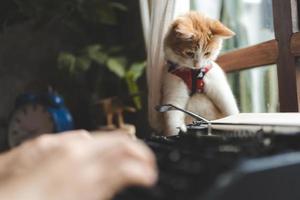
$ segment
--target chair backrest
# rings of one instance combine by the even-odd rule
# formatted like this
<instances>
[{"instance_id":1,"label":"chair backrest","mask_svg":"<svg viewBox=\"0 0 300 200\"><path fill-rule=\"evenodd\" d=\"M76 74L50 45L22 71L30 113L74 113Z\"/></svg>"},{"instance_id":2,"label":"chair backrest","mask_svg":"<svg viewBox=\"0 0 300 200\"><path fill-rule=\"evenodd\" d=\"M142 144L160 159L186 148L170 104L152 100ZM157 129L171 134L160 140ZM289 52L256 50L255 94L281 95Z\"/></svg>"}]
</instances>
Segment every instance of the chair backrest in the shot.
<instances>
[{"instance_id":1,"label":"chair backrest","mask_svg":"<svg viewBox=\"0 0 300 200\"><path fill-rule=\"evenodd\" d=\"M299 0L284 1L280 0L272 0L275 37L275 39L252 46L245 48L235 50L221 55L217 60L218 64L223 68L226 73L230 72L273 64L277 64L278 84L279 92L280 112L298 112L300 107L300 71L296 60L297 56L300 56L300 33L298 29L298 23L299 19L296 7L299 11L300 4Z\"/></svg>"}]
</instances>

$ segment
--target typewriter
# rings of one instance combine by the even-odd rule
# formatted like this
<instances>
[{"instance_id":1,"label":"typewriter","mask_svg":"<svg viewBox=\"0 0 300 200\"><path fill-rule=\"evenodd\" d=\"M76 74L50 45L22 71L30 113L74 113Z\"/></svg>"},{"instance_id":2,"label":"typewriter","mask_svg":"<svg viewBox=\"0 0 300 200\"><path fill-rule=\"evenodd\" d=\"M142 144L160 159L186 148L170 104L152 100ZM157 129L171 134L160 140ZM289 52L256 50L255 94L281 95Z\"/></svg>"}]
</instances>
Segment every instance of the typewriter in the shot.
<instances>
[{"instance_id":1,"label":"typewriter","mask_svg":"<svg viewBox=\"0 0 300 200\"><path fill-rule=\"evenodd\" d=\"M209 121L199 116L171 105L163 105L156 109L161 112L166 112L172 110L179 110L196 118L193 124L188 125L188 132L173 136L166 137L162 136L153 136L145 140L146 144L155 152L159 170L159 179L156 185L151 188L132 187L123 191L114 198L118 200L239 200L300 200L300 114L255 114L254 121L249 120L249 116L242 114L232 119L225 119L213 121ZM281 123L282 118L285 122Z\"/></svg>"}]
</instances>

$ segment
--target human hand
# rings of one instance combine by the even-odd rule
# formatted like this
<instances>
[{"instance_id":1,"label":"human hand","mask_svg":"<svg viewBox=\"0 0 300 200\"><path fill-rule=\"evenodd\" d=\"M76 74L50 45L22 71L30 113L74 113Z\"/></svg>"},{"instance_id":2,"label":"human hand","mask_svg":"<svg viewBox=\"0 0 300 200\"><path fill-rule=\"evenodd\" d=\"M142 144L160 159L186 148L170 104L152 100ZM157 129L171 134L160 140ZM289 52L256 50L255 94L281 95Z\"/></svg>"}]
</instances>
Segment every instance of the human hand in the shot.
<instances>
[{"instance_id":1,"label":"human hand","mask_svg":"<svg viewBox=\"0 0 300 200\"><path fill-rule=\"evenodd\" d=\"M104 200L109 199L117 192L123 188L130 185L136 185L151 186L155 181L157 176L155 160L151 151L139 141L133 141L121 134L102 134L93 139L86 131L72 131L72 132L56 135L45 135L31 141L25 143L11 151L0 156L0 199L20 200L19 199L42 200L69 200Z\"/></svg>"}]
</instances>

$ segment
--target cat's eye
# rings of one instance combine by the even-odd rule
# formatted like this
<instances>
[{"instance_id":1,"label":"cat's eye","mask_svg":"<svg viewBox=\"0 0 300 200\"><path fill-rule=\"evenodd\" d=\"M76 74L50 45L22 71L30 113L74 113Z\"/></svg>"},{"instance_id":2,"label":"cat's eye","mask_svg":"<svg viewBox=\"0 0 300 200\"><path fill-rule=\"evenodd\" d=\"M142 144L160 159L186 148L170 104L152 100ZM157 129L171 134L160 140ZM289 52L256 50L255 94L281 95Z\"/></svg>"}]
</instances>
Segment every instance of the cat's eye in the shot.
<instances>
[{"instance_id":1,"label":"cat's eye","mask_svg":"<svg viewBox=\"0 0 300 200\"><path fill-rule=\"evenodd\" d=\"M186 55L190 57L194 57L195 53L191 51L187 51L189 52L186 52Z\"/></svg>"},{"instance_id":2,"label":"cat's eye","mask_svg":"<svg viewBox=\"0 0 300 200\"><path fill-rule=\"evenodd\" d=\"M207 52L203 55L208 56L212 53L211 52Z\"/></svg>"}]
</instances>

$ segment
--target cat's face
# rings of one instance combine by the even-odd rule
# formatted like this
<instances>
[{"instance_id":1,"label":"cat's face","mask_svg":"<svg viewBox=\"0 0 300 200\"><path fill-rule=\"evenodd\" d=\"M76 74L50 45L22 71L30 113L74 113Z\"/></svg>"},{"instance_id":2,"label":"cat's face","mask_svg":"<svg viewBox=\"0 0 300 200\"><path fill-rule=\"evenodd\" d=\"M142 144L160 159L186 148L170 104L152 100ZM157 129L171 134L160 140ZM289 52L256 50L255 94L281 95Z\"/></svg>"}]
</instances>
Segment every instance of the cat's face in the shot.
<instances>
[{"instance_id":1,"label":"cat's face","mask_svg":"<svg viewBox=\"0 0 300 200\"><path fill-rule=\"evenodd\" d=\"M206 66L211 61L216 59L220 51L222 44L222 40L231 37L236 34L216 20L210 19L196 12L189 12L189 13L179 18L173 22L166 36L164 43L164 50L166 59L176 63L181 66L193 68L198 68Z\"/></svg>"}]
</instances>

